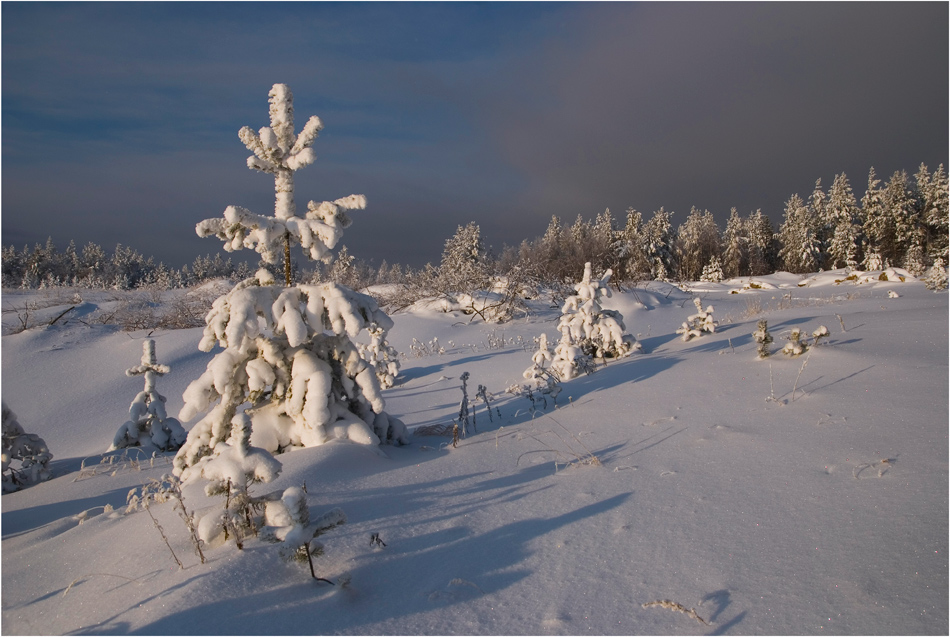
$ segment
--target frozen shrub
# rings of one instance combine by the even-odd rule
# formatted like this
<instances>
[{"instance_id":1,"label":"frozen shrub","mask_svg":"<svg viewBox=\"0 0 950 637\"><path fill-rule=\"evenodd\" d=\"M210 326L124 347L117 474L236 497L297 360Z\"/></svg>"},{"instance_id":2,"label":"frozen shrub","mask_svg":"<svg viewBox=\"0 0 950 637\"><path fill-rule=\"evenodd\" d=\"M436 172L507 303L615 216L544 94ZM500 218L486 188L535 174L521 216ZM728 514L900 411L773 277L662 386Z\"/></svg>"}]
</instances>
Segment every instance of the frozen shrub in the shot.
<instances>
[{"instance_id":1,"label":"frozen shrub","mask_svg":"<svg viewBox=\"0 0 950 637\"><path fill-rule=\"evenodd\" d=\"M243 413L233 417L230 439L217 445L211 455L204 456L196 463L181 472L181 482L186 485L193 483L200 479L206 480L205 493L209 496L225 496L225 501L223 509L214 508L200 517L197 528L199 538L209 544L217 543L220 537L226 539L232 538L240 549L247 534L257 532L258 526L255 516L257 510L262 510L267 501L279 497L279 493L258 497L252 496L248 491L252 484L273 481L280 473L282 466L268 451L250 445L251 423L247 414Z\"/></svg>"},{"instance_id":2,"label":"frozen shrub","mask_svg":"<svg viewBox=\"0 0 950 637\"><path fill-rule=\"evenodd\" d=\"M682 341L688 341L692 338L701 336L702 332L706 332L713 333L717 324L712 316L714 309L711 305L703 309L700 298L694 298L693 301L698 313L689 316L682 326L676 330L676 334L682 334Z\"/></svg>"},{"instance_id":3,"label":"frozen shrub","mask_svg":"<svg viewBox=\"0 0 950 637\"><path fill-rule=\"evenodd\" d=\"M15 414L3 402L2 407L2 493L9 493L51 478L52 476L48 466L52 456L44 440L35 434L27 434L20 425Z\"/></svg>"},{"instance_id":4,"label":"frozen shrub","mask_svg":"<svg viewBox=\"0 0 950 637\"><path fill-rule=\"evenodd\" d=\"M143 352L140 365L126 370L127 377L143 375L145 383L143 391L138 393L130 406L128 421L119 428L108 451L135 446L145 447L152 446L161 451L174 451L180 448L187 436L178 420L167 416L165 408L166 398L157 391L156 384L157 378L171 371L168 365L157 364L154 339L146 339L143 343Z\"/></svg>"},{"instance_id":5,"label":"frozen shrub","mask_svg":"<svg viewBox=\"0 0 950 637\"><path fill-rule=\"evenodd\" d=\"M771 353L769 347L773 341L773 337L768 331L767 319L760 319L757 324L757 329L751 334L757 344L757 348L758 358L762 359L769 357Z\"/></svg>"},{"instance_id":6,"label":"frozen shrub","mask_svg":"<svg viewBox=\"0 0 950 637\"><path fill-rule=\"evenodd\" d=\"M808 347L807 343L801 340L801 328L795 327L791 331L788 337L788 341L782 349L782 353L791 357L796 357L807 351Z\"/></svg>"},{"instance_id":7,"label":"frozen shrub","mask_svg":"<svg viewBox=\"0 0 950 637\"><path fill-rule=\"evenodd\" d=\"M812 332L813 341L813 345L817 346L821 339L829 336L829 331L824 325L820 325L817 329Z\"/></svg>"},{"instance_id":8,"label":"frozen shrub","mask_svg":"<svg viewBox=\"0 0 950 637\"><path fill-rule=\"evenodd\" d=\"M317 577L312 559L323 554L323 545L315 539L329 530L346 522L346 515L341 509L335 508L325 513L316 520L311 522L305 491L297 487L292 487L285 490L281 500L268 503L266 510L269 524L261 529L260 536L262 541L280 544L279 553L282 558L289 561L308 561L312 578L333 584L328 580Z\"/></svg>"}]
</instances>

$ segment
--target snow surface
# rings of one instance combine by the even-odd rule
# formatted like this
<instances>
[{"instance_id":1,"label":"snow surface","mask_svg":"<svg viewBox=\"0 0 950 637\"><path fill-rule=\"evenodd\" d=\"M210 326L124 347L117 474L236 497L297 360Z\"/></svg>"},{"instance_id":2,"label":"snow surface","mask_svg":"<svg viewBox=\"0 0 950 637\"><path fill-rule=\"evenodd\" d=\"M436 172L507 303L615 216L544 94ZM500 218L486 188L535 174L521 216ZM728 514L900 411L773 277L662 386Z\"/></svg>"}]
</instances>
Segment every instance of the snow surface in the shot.
<instances>
[{"instance_id":1,"label":"snow surface","mask_svg":"<svg viewBox=\"0 0 950 637\"><path fill-rule=\"evenodd\" d=\"M453 448L450 437L414 435L410 446L373 448L341 441L280 455L283 471L264 491L306 485L311 520L339 506L348 522L320 536L326 553L315 559L316 573L337 585L313 581L307 565L282 561L275 545L249 539L241 552L232 544L204 549L208 562L200 565L171 502L150 507L185 568L180 571L146 511L123 514L128 491L171 471L170 456L138 459L135 451L105 453L142 382L123 373L140 358L146 333L78 321L101 303L89 294L75 317L13 335L14 313L3 314L2 395L25 429L44 437L53 455L53 480L2 497L2 630L4 634L948 634L948 297L914 281L842 280L843 270L804 277L784 273L766 277L691 285L691 294L659 282L614 294L604 305L619 311L644 350L563 384L557 406L532 412L530 400L503 392L522 380L542 331L555 343L559 310L541 302L532 318L497 326L471 321L469 316L425 310L396 314L388 341L405 356L396 385L383 392L387 410L412 428L451 424L461 397L459 375L470 372L470 387L485 384L502 416L490 421L482 403L476 404L477 429ZM150 333L171 372L160 380L169 413L179 412L185 386L200 375L213 354L199 352L200 328ZM693 294L716 307L717 331L683 343L674 331L691 311ZM777 355L793 326L809 334L823 324L831 335L798 359ZM774 356L758 361L752 335L759 317L768 319ZM409 344L435 337L446 353L414 358ZM185 489L186 506L199 509L214 503L198 487ZM709 622L654 604L668 599ZM4 291L2 304L23 303L30 295ZM70 305L67 297L42 311L52 318ZM375 532L386 546L370 544Z\"/></svg>"}]
</instances>

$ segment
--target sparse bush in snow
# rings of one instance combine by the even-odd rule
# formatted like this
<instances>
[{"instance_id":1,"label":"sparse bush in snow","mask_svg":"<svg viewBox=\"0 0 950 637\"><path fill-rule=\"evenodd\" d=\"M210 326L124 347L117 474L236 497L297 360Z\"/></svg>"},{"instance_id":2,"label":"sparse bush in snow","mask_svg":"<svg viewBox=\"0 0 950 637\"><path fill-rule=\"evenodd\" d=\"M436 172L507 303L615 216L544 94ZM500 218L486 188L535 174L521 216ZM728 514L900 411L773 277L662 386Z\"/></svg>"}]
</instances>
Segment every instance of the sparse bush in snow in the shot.
<instances>
[{"instance_id":1,"label":"sparse bush in snow","mask_svg":"<svg viewBox=\"0 0 950 637\"><path fill-rule=\"evenodd\" d=\"M688 341L692 338L701 336L703 331L713 333L717 324L712 315L714 310L713 306L708 306L703 310L700 298L693 298L697 313L689 316L682 326L676 330L676 334L682 334L682 341Z\"/></svg>"},{"instance_id":2,"label":"sparse bush in snow","mask_svg":"<svg viewBox=\"0 0 950 637\"><path fill-rule=\"evenodd\" d=\"M576 294L566 299L558 326L562 338L555 349L551 369L562 381L576 377L582 371L590 371L595 359L617 358L624 357L640 347L632 335L626 334L622 316L619 312L602 308L600 300L611 295L608 284L612 272L608 269L601 279L592 280L591 262L587 262L582 280L574 286Z\"/></svg>"},{"instance_id":3,"label":"sparse bush in snow","mask_svg":"<svg viewBox=\"0 0 950 637\"><path fill-rule=\"evenodd\" d=\"M773 337L768 331L767 319L760 319L757 324L757 330L752 333L753 338L757 344L757 348L758 358L762 359L771 356L769 346L773 341Z\"/></svg>"},{"instance_id":4,"label":"sparse bush in snow","mask_svg":"<svg viewBox=\"0 0 950 637\"><path fill-rule=\"evenodd\" d=\"M51 478L52 476L48 466L52 456L44 440L35 434L27 434L19 424L16 416L4 402L2 406L2 493L9 493Z\"/></svg>"},{"instance_id":5,"label":"sparse bush in snow","mask_svg":"<svg viewBox=\"0 0 950 637\"><path fill-rule=\"evenodd\" d=\"M187 435L178 420L167 416L165 408L166 398L156 390L156 379L170 371L169 366L157 364L154 339L146 339L143 343L143 353L140 365L126 370L126 376L144 375L145 385L143 391L139 392L131 404L129 412L129 420L119 428L108 451L129 447L141 446L142 447L153 446L161 451L174 451L179 449L185 441Z\"/></svg>"},{"instance_id":6,"label":"sparse bush in snow","mask_svg":"<svg viewBox=\"0 0 950 637\"><path fill-rule=\"evenodd\" d=\"M283 246L286 287L276 286L272 275L262 268L254 278L246 279L213 303L199 348L209 352L217 343L222 349L207 366L206 371L186 389L180 417L186 421L207 412L189 433L188 439L175 458L175 472L180 474L212 453L231 436L232 425L241 405L250 404L246 412L253 423L253 445L275 452L293 445L314 446L339 437L363 444L408 443L408 432L400 421L385 414L377 366L366 361L353 341L363 330L374 330L381 343L393 323L372 298L334 283L290 286L290 244L299 243L311 258L326 259L350 222L347 211L366 207L363 195L353 195L333 202L309 203L306 218L295 217L293 172L313 161L312 143L321 126L318 118L312 117L299 136L293 133L292 95L286 86L277 84L270 90L271 127L263 127L258 134L245 126L239 136L254 155L248 159L248 167L275 175L275 217L259 216L231 205L225 212L225 219L207 219L196 226L199 236L214 234L227 242L227 249L254 248L267 263L275 263Z\"/></svg>"},{"instance_id":7,"label":"sparse bush in snow","mask_svg":"<svg viewBox=\"0 0 950 637\"><path fill-rule=\"evenodd\" d=\"M316 576L312 558L323 554L323 544L313 540L331 529L346 523L346 515L341 509L335 508L325 513L312 523L306 500L306 491L297 487L290 487L284 491L281 500L267 503L266 510L268 525L261 528L259 537L262 541L280 544L279 553L282 558L289 561L308 561L312 578L333 584L333 582Z\"/></svg>"}]
</instances>

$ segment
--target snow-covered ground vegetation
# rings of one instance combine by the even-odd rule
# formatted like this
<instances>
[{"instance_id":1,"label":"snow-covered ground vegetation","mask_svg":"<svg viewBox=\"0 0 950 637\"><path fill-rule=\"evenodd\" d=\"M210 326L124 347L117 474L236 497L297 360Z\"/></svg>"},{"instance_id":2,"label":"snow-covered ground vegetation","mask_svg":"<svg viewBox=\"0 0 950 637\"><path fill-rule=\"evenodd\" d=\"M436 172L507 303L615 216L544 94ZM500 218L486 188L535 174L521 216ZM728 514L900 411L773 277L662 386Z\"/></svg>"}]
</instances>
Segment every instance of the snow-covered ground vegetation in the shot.
<instances>
[{"instance_id":1,"label":"snow-covered ground vegetation","mask_svg":"<svg viewBox=\"0 0 950 637\"><path fill-rule=\"evenodd\" d=\"M4 401L2 408L2 493L12 492L48 479L52 476L48 466L52 456L44 440L36 434L29 434L25 432L12 411Z\"/></svg>"},{"instance_id":2,"label":"snow-covered ground vegetation","mask_svg":"<svg viewBox=\"0 0 950 637\"><path fill-rule=\"evenodd\" d=\"M125 506L130 491L141 494L172 471L172 453L138 459L134 450L102 451L143 381L123 374L150 338L170 371L159 380L170 414L185 407L185 390L224 349L195 350L204 328L131 330L87 319L116 304L103 291L73 290L53 298L48 290L3 291L2 394L25 428L49 443L51 479L2 496L2 622L9 634L123 633L176 634L948 634L948 297L898 269L869 272L842 269L820 273L756 275L715 282L689 282L689 293L663 282L643 282L600 301L635 326L643 351L561 383L557 405L503 390L522 381L538 336L556 326L560 313L546 293L528 301L529 317L506 323L503 345L473 349L459 344L483 342L496 326L462 313L419 306L393 315L387 339L397 351L409 353L412 341L442 343L432 356L403 355L396 384L378 393L413 433L408 445L379 447L338 439L279 455L281 469L268 483L247 482L249 498L264 498L263 512L251 509L259 535L244 535L240 552L232 542L199 544L180 513L224 512L228 494L206 494L207 478L196 478L144 508ZM802 357L758 359L754 330L763 319L779 341L794 326L811 335L823 324L830 333ZM675 332L695 294L715 306L720 323L715 332L684 343ZM452 447L452 425L459 415L463 371L479 424ZM34 325L16 332L18 316L7 308L35 302ZM183 292L175 289L153 297L157 312ZM491 399L492 419L482 418L481 385ZM234 431L217 456L238 442Z\"/></svg>"}]
</instances>

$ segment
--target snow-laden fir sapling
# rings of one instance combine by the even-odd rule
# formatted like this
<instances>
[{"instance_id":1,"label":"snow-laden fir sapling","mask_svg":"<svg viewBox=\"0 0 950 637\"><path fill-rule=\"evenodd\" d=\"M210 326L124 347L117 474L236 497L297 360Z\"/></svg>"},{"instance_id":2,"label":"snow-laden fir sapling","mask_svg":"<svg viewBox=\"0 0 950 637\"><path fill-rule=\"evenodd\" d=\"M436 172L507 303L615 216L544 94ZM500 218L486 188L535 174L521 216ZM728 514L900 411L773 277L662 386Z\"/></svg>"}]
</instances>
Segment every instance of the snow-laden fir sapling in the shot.
<instances>
[{"instance_id":1,"label":"snow-laden fir sapling","mask_svg":"<svg viewBox=\"0 0 950 637\"><path fill-rule=\"evenodd\" d=\"M145 383L143 391L139 392L131 404L129 411L129 420L119 428L108 451L130 447L154 447L160 451L177 451L188 437L178 420L167 416L165 408L166 398L157 391L156 386L157 378L171 371L168 365L157 364L154 339L145 339L140 364L125 371L129 377L143 375Z\"/></svg>"},{"instance_id":2,"label":"snow-laden fir sapling","mask_svg":"<svg viewBox=\"0 0 950 637\"><path fill-rule=\"evenodd\" d=\"M180 418L186 422L205 412L174 459L177 475L211 454L230 437L234 417L240 410L251 418L253 445L275 453L293 446L316 446L338 437L363 444L408 443L408 433L403 423L385 413L377 366L364 360L353 340L364 330L374 329L381 343L393 323L372 298L335 283L291 285L290 246L298 243L310 258L327 260L350 222L349 211L366 208L363 195L353 195L330 202L309 202L305 216L298 218L294 201L294 171L314 162L311 146L323 124L312 116L298 136L294 132L292 96L287 85L275 84L269 93L271 125L256 133L245 126L239 136L253 154L247 161L250 168L275 175L275 216L264 216L230 205L222 218L208 219L197 225L198 236L214 235L225 241L225 250L256 249L266 264L275 264L283 251L285 287L279 286L265 268L254 277L243 281L213 303L199 348L207 353L217 345L222 348L207 365L206 371L185 390Z\"/></svg>"},{"instance_id":3,"label":"snow-laden fir sapling","mask_svg":"<svg viewBox=\"0 0 950 637\"><path fill-rule=\"evenodd\" d=\"M943 258L937 258L930 269L926 277L922 278L928 290L937 291L948 289L948 273L946 264Z\"/></svg>"},{"instance_id":4,"label":"snow-laden fir sapling","mask_svg":"<svg viewBox=\"0 0 950 637\"><path fill-rule=\"evenodd\" d=\"M601 299L612 296L608 285L612 272L609 268L600 279L592 279L591 263L587 262L582 280L574 286L576 293L565 300L558 326L561 337L555 349L550 368L562 380L569 380L584 372L592 371L595 360L624 357L642 347L631 334L626 334L622 316L618 311L601 308Z\"/></svg>"},{"instance_id":5,"label":"snow-laden fir sapling","mask_svg":"<svg viewBox=\"0 0 950 637\"><path fill-rule=\"evenodd\" d=\"M709 263L703 267L703 271L700 278L700 282L721 282L724 278L724 274L718 257L712 256Z\"/></svg>"},{"instance_id":6,"label":"snow-laden fir sapling","mask_svg":"<svg viewBox=\"0 0 950 637\"><path fill-rule=\"evenodd\" d=\"M701 300L696 296L693 301L698 313L690 315L680 328L676 330L676 334L682 334L682 341L688 341L692 338L701 336L703 332L714 333L717 323L712 316L714 309L711 305L703 309Z\"/></svg>"},{"instance_id":7,"label":"snow-laden fir sapling","mask_svg":"<svg viewBox=\"0 0 950 637\"><path fill-rule=\"evenodd\" d=\"M757 330L752 333L753 338L757 344L758 359L768 358L771 354L769 346L773 341L773 337L768 331L767 319L760 319L757 323Z\"/></svg>"},{"instance_id":8,"label":"snow-laden fir sapling","mask_svg":"<svg viewBox=\"0 0 950 637\"><path fill-rule=\"evenodd\" d=\"M280 544L278 551L282 558L289 561L300 561L307 560L313 579L333 584L330 580L316 576L312 557L318 557L323 554L323 545L314 539L330 530L346 522L346 515L341 509L335 508L325 513L311 523L306 498L306 491L297 487L290 487L283 492L282 500L268 503L267 508L268 525L261 528L259 537L262 541Z\"/></svg>"},{"instance_id":9,"label":"snow-laden fir sapling","mask_svg":"<svg viewBox=\"0 0 950 637\"><path fill-rule=\"evenodd\" d=\"M9 493L51 478L52 476L49 466L52 456L44 440L35 434L27 434L19 424L16 416L4 402L0 408L2 412L2 455L2 493Z\"/></svg>"},{"instance_id":10,"label":"snow-laden fir sapling","mask_svg":"<svg viewBox=\"0 0 950 637\"><path fill-rule=\"evenodd\" d=\"M372 323L367 329L370 336L370 344L358 344L358 348L362 357L373 367L380 385L384 389L391 388L394 384L399 372L398 352L386 341L386 330Z\"/></svg>"},{"instance_id":11,"label":"snow-laden fir sapling","mask_svg":"<svg viewBox=\"0 0 950 637\"><path fill-rule=\"evenodd\" d=\"M239 548L243 548L243 539L249 534L256 534L258 529L257 515L267 503L280 497L280 491L257 496L250 495L249 489L253 484L271 482L280 474L282 464L267 451L251 445L251 419L245 412L233 417L230 438L225 442L218 444L211 455L205 456L181 472L181 482L186 486L199 480L206 480L205 493L209 496L225 496L223 510L216 507L201 516L197 524L198 534L201 540L211 545L232 537Z\"/></svg>"}]
</instances>

